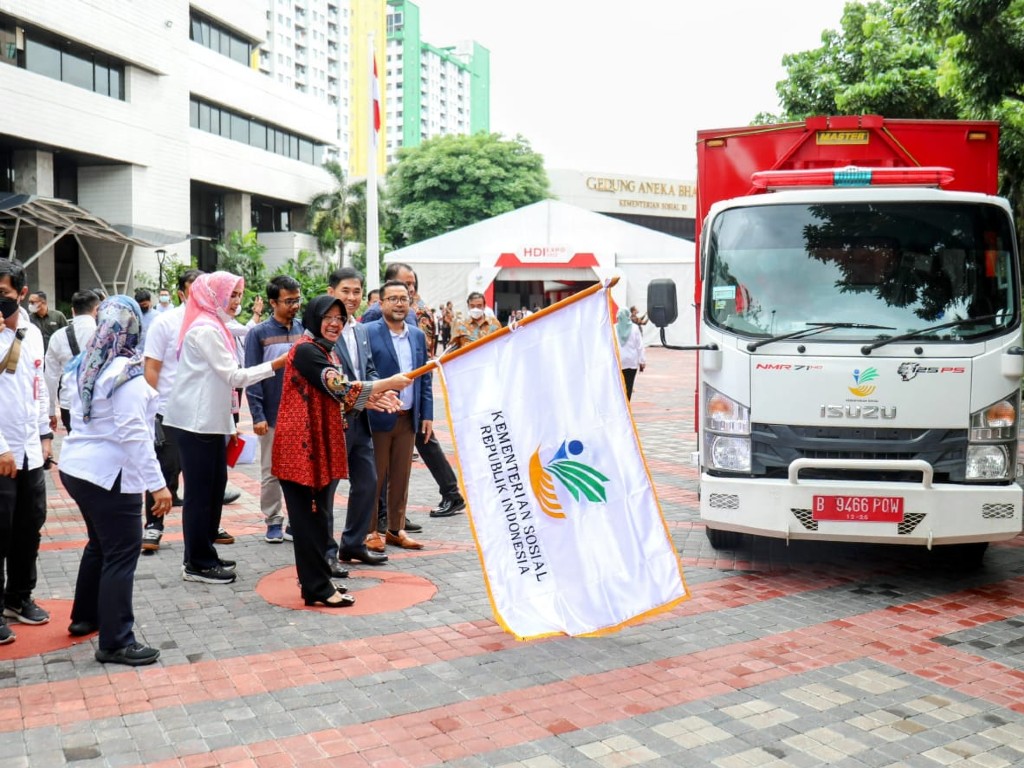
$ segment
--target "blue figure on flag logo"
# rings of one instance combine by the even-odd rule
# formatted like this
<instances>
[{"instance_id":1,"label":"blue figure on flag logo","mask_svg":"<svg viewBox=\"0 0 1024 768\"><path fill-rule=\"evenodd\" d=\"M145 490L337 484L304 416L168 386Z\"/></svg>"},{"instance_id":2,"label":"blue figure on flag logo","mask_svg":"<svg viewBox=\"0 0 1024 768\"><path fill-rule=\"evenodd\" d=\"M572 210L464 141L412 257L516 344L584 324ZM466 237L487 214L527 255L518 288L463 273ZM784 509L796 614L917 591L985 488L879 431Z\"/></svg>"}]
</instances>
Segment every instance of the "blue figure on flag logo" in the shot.
<instances>
[{"instance_id":1,"label":"blue figure on flag logo","mask_svg":"<svg viewBox=\"0 0 1024 768\"><path fill-rule=\"evenodd\" d=\"M584 499L591 503L604 503L607 499L605 485L610 479L593 467L575 459L584 451L584 445L580 440L563 441L552 458L545 464L541 462L539 446L531 457L529 467L531 487L543 512L553 518L566 518L556 492L555 479L571 494L574 500L578 502Z\"/></svg>"}]
</instances>

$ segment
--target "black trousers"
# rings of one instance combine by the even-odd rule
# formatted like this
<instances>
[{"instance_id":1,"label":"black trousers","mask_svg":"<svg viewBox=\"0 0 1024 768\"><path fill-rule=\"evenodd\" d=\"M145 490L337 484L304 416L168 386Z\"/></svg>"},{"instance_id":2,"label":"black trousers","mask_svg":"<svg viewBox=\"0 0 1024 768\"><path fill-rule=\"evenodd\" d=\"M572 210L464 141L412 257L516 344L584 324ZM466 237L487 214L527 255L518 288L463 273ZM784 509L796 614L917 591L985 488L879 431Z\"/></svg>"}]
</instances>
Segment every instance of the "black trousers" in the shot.
<instances>
[{"instance_id":1,"label":"black trousers","mask_svg":"<svg viewBox=\"0 0 1024 768\"><path fill-rule=\"evenodd\" d=\"M437 484L441 495L445 499L456 499L461 498L455 473L447 459L433 431L428 441L424 441L422 431L418 431L416 435L415 448Z\"/></svg>"},{"instance_id":2,"label":"black trousers","mask_svg":"<svg viewBox=\"0 0 1024 768\"><path fill-rule=\"evenodd\" d=\"M195 569L204 570L219 565L219 559L213 543L220 525L227 477L226 452L226 436L222 434L204 434L178 429L176 434L182 471L185 483L182 517L184 540L184 562Z\"/></svg>"},{"instance_id":3,"label":"black trousers","mask_svg":"<svg viewBox=\"0 0 1024 768\"><path fill-rule=\"evenodd\" d=\"M46 519L46 489L44 471L41 467L31 470L26 469L27 459L15 478L0 477L0 595L5 606L19 606L30 598L37 581L36 563L41 537L40 533Z\"/></svg>"},{"instance_id":4,"label":"black trousers","mask_svg":"<svg viewBox=\"0 0 1024 768\"><path fill-rule=\"evenodd\" d=\"M178 497L179 477L181 470L179 451L177 440L177 429L163 426L163 417L160 413L155 416L155 449L163 477L167 487L174 497ZM152 515L152 510L154 502L151 493L145 492L145 527L164 530L164 517Z\"/></svg>"},{"instance_id":5,"label":"black trousers","mask_svg":"<svg viewBox=\"0 0 1024 768\"><path fill-rule=\"evenodd\" d=\"M621 369L625 384L627 400L631 400L631 397L635 380L637 373L637 369L633 368L628 368L624 369Z\"/></svg>"},{"instance_id":6,"label":"black trousers","mask_svg":"<svg viewBox=\"0 0 1024 768\"><path fill-rule=\"evenodd\" d=\"M61 472L62 483L80 509L88 531L88 539L80 562L71 614L71 622L89 622L99 626L99 648L109 652L135 643L133 601L134 576L141 551L142 531L140 523L142 503L142 493L121 493L119 476L110 490Z\"/></svg>"},{"instance_id":7,"label":"black trousers","mask_svg":"<svg viewBox=\"0 0 1024 768\"><path fill-rule=\"evenodd\" d=\"M362 549L374 517L376 506L376 489L377 479L372 439L367 415L363 411L350 415L345 434L349 475L349 491L345 524L340 540L340 546L348 551ZM328 558L337 557L338 543L334 536L333 490L331 494L332 511L329 522L329 540L327 552Z\"/></svg>"},{"instance_id":8,"label":"black trousers","mask_svg":"<svg viewBox=\"0 0 1024 768\"><path fill-rule=\"evenodd\" d=\"M322 600L331 597L335 591L326 555L326 543L329 537L328 531L329 511L337 481L317 490L291 481L280 480L283 495L291 528L297 574L303 598ZM186 476L186 495L188 480Z\"/></svg>"}]
</instances>

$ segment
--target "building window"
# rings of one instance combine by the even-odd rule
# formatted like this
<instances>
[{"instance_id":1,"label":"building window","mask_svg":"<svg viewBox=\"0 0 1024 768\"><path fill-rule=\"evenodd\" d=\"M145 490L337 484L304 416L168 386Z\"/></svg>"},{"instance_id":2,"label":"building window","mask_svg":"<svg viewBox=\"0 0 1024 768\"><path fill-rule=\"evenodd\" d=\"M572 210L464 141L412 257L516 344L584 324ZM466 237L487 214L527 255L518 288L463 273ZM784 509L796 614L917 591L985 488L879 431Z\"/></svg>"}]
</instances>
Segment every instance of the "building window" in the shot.
<instances>
[{"instance_id":1,"label":"building window","mask_svg":"<svg viewBox=\"0 0 1024 768\"><path fill-rule=\"evenodd\" d=\"M190 36L191 40L233 60L249 67L253 46L251 42L209 18L202 15L193 10L190 14L191 25Z\"/></svg>"},{"instance_id":2,"label":"building window","mask_svg":"<svg viewBox=\"0 0 1024 768\"><path fill-rule=\"evenodd\" d=\"M190 123L191 127L293 159L315 165L322 165L324 146L315 141L240 114L197 98L191 98L190 103Z\"/></svg>"},{"instance_id":3,"label":"building window","mask_svg":"<svg viewBox=\"0 0 1024 768\"><path fill-rule=\"evenodd\" d=\"M23 54L18 51L16 25L0 18L0 62L8 63L45 76L116 99L124 100L124 63L88 47L65 40L30 27L22 27L25 45Z\"/></svg>"}]
</instances>

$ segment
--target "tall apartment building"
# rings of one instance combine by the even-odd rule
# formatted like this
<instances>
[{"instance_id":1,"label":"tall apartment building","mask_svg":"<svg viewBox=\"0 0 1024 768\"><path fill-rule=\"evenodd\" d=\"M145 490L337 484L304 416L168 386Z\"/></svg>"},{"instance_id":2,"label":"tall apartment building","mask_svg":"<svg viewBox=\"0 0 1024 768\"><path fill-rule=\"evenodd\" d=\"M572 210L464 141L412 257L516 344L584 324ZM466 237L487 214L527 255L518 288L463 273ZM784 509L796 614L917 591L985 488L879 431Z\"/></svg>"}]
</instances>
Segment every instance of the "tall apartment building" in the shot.
<instances>
[{"instance_id":1,"label":"tall apartment building","mask_svg":"<svg viewBox=\"0 0 1024 768\"><path fill-rule=\"evenodd\" d=\"M273 259L281 260L315 244L303 231L305 203L332 182L320 165L325 146L335 144L336 109L260 72L255 51L266 35L266 8L261 4L231 0L149 0L140 4L117 0L51 0L5 0L0 8L0 77L3 83L4 109L0 110L0 210L0 222L7 226L6 249L31 262L30 283L66 300L79 286L121 291L130 288L135 270L157 274L157 247L185 260L191 250L208 269L214 262L210 242L189 235L220 239L231 230L257 228ZM30 212L33 198L13 195L68 199L79 206L81 216L99 216L125 235L71 231L48 248L56 233L23 215L22 224L9 225L11 211Z\"/></svg>"},{"instance_id":2,"label":"tall apartment building","mask_svg":"<svg viewBox=\"0 0 1024 768\"><path fill-rule=\"evenodd\" d=\"M408 0L387 0L385 81L387 108L384 117L386 163L395 162L399 147L414 147L432 137L450 134L469 134L490 131L490 78L488 49L473 40L448 47L437 47L420 39L420 8Z\"/></svg>"}]
</instances>

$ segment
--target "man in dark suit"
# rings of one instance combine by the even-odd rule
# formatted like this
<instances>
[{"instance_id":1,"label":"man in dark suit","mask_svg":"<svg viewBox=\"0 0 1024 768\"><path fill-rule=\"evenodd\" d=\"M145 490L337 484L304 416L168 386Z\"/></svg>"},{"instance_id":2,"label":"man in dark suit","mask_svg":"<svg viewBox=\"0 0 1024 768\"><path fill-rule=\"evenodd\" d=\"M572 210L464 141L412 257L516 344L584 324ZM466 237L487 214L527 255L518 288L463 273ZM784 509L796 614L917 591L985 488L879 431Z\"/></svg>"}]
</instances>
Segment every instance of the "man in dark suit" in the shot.
<instances>
[{"instance_id":1,"label":"man in dark suit","mask_svg":"<svg viewBox=\"0 0 1024 768\"><path fill-rule=\"evenodd\" d=\"M336 577L343 569L338 563L339 556L345 562L356 560L368 565L382 565L388 560L386 555L366 550L365 537L375 516L377 505L377 479L370 426L367 410L355 410L346 415L347 426L345 434L350 484L345 525L339 542L334 536L333 513L329 523L330 539L328 543L327 557L333 573ZM343 303L348 315L347 322L334 348L341 360L344 374L350 381L372 381L378 378L365 327L354 318L362 299L363 287L363 275L353 268L345 267L331 273L329 293Z\"/></svg>"},{"instance_id":2,"label":"man in dark suit","mask_svg":"<svg viewBox=\"0 0 1024 768\"><path fill-rule=\"evenodd\" d=\"M400 392L401 408L397 413L370 412L369 416L377 474L377 497L387 480L387 530L383 541L374 526L366 540L366 547L372 551L383 551L386 543L406 549L421 549L423 545L409 537L405 530L405 518L413 450L418 433L429 439L433 421L432 376L427 374L415 379L413 385ZM365 324L371 352L379 376L383 378L398 373L406 373L425 364L427 360L426 340L423 332L405 321L410 308L411 295L405 284L397 280L390 280L381 287L382 319Z\"/></svg>"}]
</instances>

